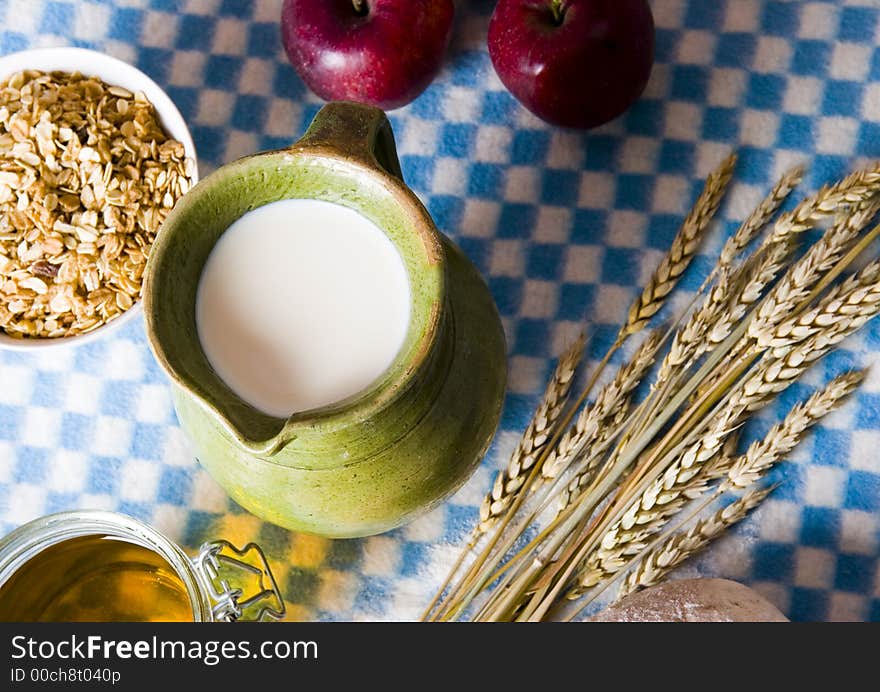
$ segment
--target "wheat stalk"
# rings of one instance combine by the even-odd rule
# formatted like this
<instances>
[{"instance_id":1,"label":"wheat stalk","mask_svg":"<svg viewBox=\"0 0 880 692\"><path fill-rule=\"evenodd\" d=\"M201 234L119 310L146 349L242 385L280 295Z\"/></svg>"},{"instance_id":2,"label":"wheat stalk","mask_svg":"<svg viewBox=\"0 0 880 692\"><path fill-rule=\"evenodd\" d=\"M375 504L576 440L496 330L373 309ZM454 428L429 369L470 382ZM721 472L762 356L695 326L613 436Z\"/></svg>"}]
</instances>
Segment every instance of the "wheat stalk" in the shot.
<instances>
[{"instance_id":1,"label":"wheat stalk","mask_svg":"<svg viewBox=\"0 0 880 692\"><path fill-rule=\"evenodd\" d=\"M765 356L751 374L741 379L733 390L716 409L703 434L689 447L655 480L597 540L597 547L585 556L573 579L574 584L567 592L568 598L574 599L599 582L612 576L627 563L627 557L640 552L646 539L661 529L682 505L679 499L691 481L708 461L714 458L726 439L747 414L759 408L789 385L834 345L861 326L864 320L838 323L802 341L779 357Z\"/></svg>"},{"instance_id":2,"label":"wheat stalk","mask_svg":"<svg viewBox=\"0 0 880 692\"><path fill-rule=\"evenodd\" d=\"M692 260L719 205L732 175L737 156L732 152L707 179L703 191L683 223L670 248L654 272L646 288L629 309L626 323L621 328L614 342L597 367L576 404L575 408L583 404L592 387L616 350L620 348L628 337L642 330L654 314L659 311L668 296ZM490 540L462 580L461 586L474 583L476 572L488 563L490 567L498 562L490 557L500 538L500 533L507 525L521 505L523 496L507 503L498 532ZM529 488L535 477L536 465L533 465L533 472L526 477L521 487ZM561 421L560 427L564 428L571 423L570 415ZM455 571L460 566L468 549L456 561ZM439 591L425 615L427 616L440 596ZM539 464L543 464L544 456L539 455ZM468 602L470 594L463 599Z\"/></svg>"},{"instance_id":3,"label":"wheat stalk","mask_svg":"<svg viewBox=\"0 0 880 692\"><path fill-rule=\"evenodd\" d=\"M758 251L734 273L732 294L728 298L726 310L714 315L715 319L703 335L705 342L699 345L696 354L698 356L724 341L732 331L734 327L761 297L766 287L770 285L788 261L793 245L785 241L780 241Z\"/></svg>"},{"instance_id":4,"label":"wheat stalk","mask_svg":"<svg viewBox=\"0 0 880 692\"><path fill-rule=\"evenodd\" d=\"M813 362L828 350L825 335L819 334L805 340L797 347L779 357L766 357L751 374L741 380L731 394L717 409L696 441L684 449L675 459L628 507L621 517L602 536L597 548L588 556L576 577L576 586L569 591L569 598L576 598L603 579L611 576L626 564L628 556L636 554L644 548L645 540L659 531L686 502L695 498L708 487L698 476L714 461L717 474L719 453L728 437L741 425L745 414L759 408L792 383ZM849 324L850 333L858 327Z\"/></svg>"},{"instance_id":5,"label":"wheat stalk","mask_svg":"<svg viewBox=\"0 0 880 692\"><path fill-rule=\"evenodd\" d=\"M777 275L789 257L791 246L788 242L780 241L760 250L734 271L724 268L719 274L717 282L709 292L701 305L675 335L666 356L661 364L655 386L672 379L675 373L693 362L706 352L725 340L735 325L757 301L765 288Z\"/></svg>"},{"instance_id":6,"label":"wheat stalk","mask_svg":"<svg viewBox=\"0 0 880 692\"><path fill-rule=\"evenodd\" d=\"M669 250L661 260L644 290L630 307L626 321L576 404L583 404L590 389L611 357L628 337L640 331L659 310L695 255L710 223L720 204L732 176L737 158L735 153L731 153L708 177L700 195L684 221ZM575 450L583 449L586 437L577 432L578 421L583 428L588 421L579 417L574 431L559 440L559 451L546 467L551 469L545 480L554 478L574 460ZM626 402L620 404L615 412L619 414ZM615 415L605 417L608 422L614 422ZM563 426L570 424L570 419L565 419ZM585 416L590 414L585 410L581 412Z\"/></svg>"},{"instance_id":7,"label":"wheat stalk","mask_svg":"<svg viewBox=\"0 0 880 692\"><path fill-rule=\"evenodd\" d=\"M690 530L673 535L641 560L633 571L626 576L617 596L618 600L632 592L658 583L671 571L687 559L701 550L731 527L745 518L751 510L758 506L775 488L751 489L744 496L716 512L707 519L699 521Z\"/></svg>"},{"instance_id":8,"label":"wheat stalk","mask_svg":"<svg viewBox=\"0 0 880 692\"><path fill-rule=\"evenodd\" d=\"M803 167L797 166L785 172L771 191L725 242L718 261L702 287L700 293L717 276L717 283L709 293L700 309L691 314L689 321L679 330L658 374L658 382L670 379L674 370L697 358L713 344L721 343L729 331L729 325L741 317L783 266L791 248L787 238L773 238L734 271L731 267L734 261L764 228L791 192L801 182L804 172ZM704 338L708 334L710 338L709 344L705 344ZM713 325L719 325L713 330L708 329Z\"/></svg>"},{"instance_id":9,"label":"wheat stalk","mask_svg":"<svg viewBox=\"0 0 880 692\"><path fill-rule=\"evenodd\" d=\"M705 353L711 352L725 341L745 314L761 297L764 290L785 266L792 250L793 244L787 241L780 241L758 249L735 269L723 266L718 273L718 279L698 309L692 313L684 326L679 329L661 365L655 382L652 386L653 400L640 421L640 426L650 421L652 414L668 403L683 373ZM702 389L710 389L726 376L724 372L720 372L708 378Z\"/></svg>"},{"instance_id":10,"label":"wheat stalk","mask_svg":"<svg viewBox=\"0 0 880 692\"><path fill-rule=\"evenodd\" d=\"M576 585L567 592L568 599L575 599L604 579L613 575L626 564L628 556L638 553L645 547L644 540L659 531L672 515L679 510L686 499L693 499L685 494L691 481L701 470L703 465L715 459L722 449L728 436L734 432L738 418L746 408L742 407L736 408L722 408L712 419L705 433L694 443L687 448L672 465L631 503L620 519L615 522L602 535L597 547L590 553L577 573L575 579Z\"/></svg>"},{"instance_id":11,"label":"wheat stalk","mask_svg":"<svg viewBox=\"0 0 880 692\"><path fill-rule=\"evenodd\" d=\"M796 380L810 365L829 351L832 346L860 327L861 323L836 323L829 331L815 334L796 345L779 357L765 356L752 373L743 378L716 410L702 435L692 444L630 504L622 516L603 533L597 547L586 558L576 574L575 584L567 593L572 600L601 581L612 576L627 563L627 557L636 554L644 548L646 539L658 532L683 505L683 499L691 499L701 492L700 487L692 485L693 480L711 460L715 459L725 440L741 423L745 415L761 407Z\"/></svg>"},{"instance_id":12,"label":"wheat stalk","mask_svg":"<svg viewBox=\"0 0 880 692\"><path fill-rule=\"evenodd\" d=\"M498 472L492 488L483 499L480 510L480 518L474 532L474 538L488 531L502 513L506 510L513 498L521 489L528 473L539 458L542 451L549 441L555 426L563 410L573 382L575 372L583 353L585 342L582 334L560 357L552 377L537 409L511 456L505 469Z\"/></svg>"},{"instance_id":13,"label":"wheat stalk","mask_svg":"<svg viewBox=\"0 0 880 692\"><path fill-rule=\"evenodd\" d=\"M603 432L596 440L595 444L588 449L576 466L571 478L559 487L555 485L551 487L551 492L554 496L557 514L564 510L577 496L580 490L587 486L602 468L603 458L613 440L614 435L626 420L629 413L628 406L620 409L608 423L608 430ZM545 479L549 481L555 481L561 474L554 477ZM546 500L542 507L547 505Z\"/></svg>"},{"instance_id":14,"label":"wheat stalk","mask_svg":"<svg viewBox=\"0 0 880 692\"><path fill-rule=\"evenodd\" d=\"M603 442L605 437L619 425L621 417L627 413L629 397L648 372L662 343L663 329L656 329L640 345L630 360L620 366L612 379L601 388L593 403L585 405L572 426L564 433L548 456L542 468L542 474L545 480L555 479L572 463L583 450L588 450Z\"/></svg>"},{"instance_id":15,"label":"wheat stalk","mask_svg":"<svg viewBox=\"0 0 880 692\"><path fill-rule=\"evenodd\" d=\"M746 488L754 485L777 463L801 441L808 430L841 404L862 382L866 374L864 370L845 373L836 377L822 389L815 392L805 401L795 405L781 422L774 425L762 440L753 442L745 453L739 456L735 455L736 444L735 435L728 438L723 450L696 475L675 492L669 501L659 500L665 515L670 516L707 491L712 483L721 478L726 479L715 488L714 494L692 512L691 519L718 497L728 491ZM649 545L647 539L659 530L666 521L654 519L643 535L633 538L615 564L613 573L599 572L575 587L566 595L571 599L577 598L592 586L631 566L634 561L640 559L648 573L653 574L657 560L642 559L653 547L664 540L662 536ZM590 602L600 594L601 590L591 596ZM657 558L662 551L654 551ZM685 519L679 526L690 520Z\"/></svg>"},{"instance_id":16,"label":"wheat stalk","mask_svg":"<svg viewBox=\"0 0 880 692\"><path fill-rule=\"evenodd\" d=\"M422 615L427 619L441 599L442 594L459 570L472 549L476 546L480 538L496 524L506 510L517 502L526 483L543 461L548 444L552 444L554 431L561 423L560 418L572 384L575 372L583 354L585 340L582 333L560 357L537 410L520 439L505 469L498 473L492 488L484 498L480 508L479 519L468 541L447 576Z\"/></svg>"},{"instance_id":17,"label":"wheat stalk","mask_svg":"<svg viewBox=\"0 0 880 692\"><path fill-rule=\"evenodd\" d=\"M639 331L662 306L665 300L689 265L697 251L711 220L718 208L731 178L736 161L736 155L731 153L708 177L703 190L692 209L685 219L669 250L653 273L645 288L629 309L626 321L619 333L618 340Z\"/></svg>"},{"instance_id":18,"label":"wheat stalk","mask_svg":"<svg viewBox=\"0 0 880 692\"><path fill-rule=\"evenodd\" d=\"M712 324L716 322L727 309L730 295L731 272L725 268L719 274L717 281L707 294L701 306L693 312L687 322L675 333L669 349L658 371L655 387L671 380L674 372L699 355L699 351L707 346L705 338Z\"/></svg>"},{"instance_id":19,"label":"wheat stalk","mask_svg":"<svg viewBox=\"0 0 880 692\"><path fill-rule=\"evenodd\" d=\"M718 262L703 285L711 288L693 311L688 306L675 333L656 329L587 406L588 395L615 351L655 315L691 260L721 200L734 164L731 156L708 178L703 192L646 287L628 311L624 326L576 402L554 418L548 411L564 408L551 402L539 411L484 505L483 520L501 519L482 551L434 611L432 602L427 613L435 619L456 619L487 588L491 594L475 612L479 620L542 620L565 594L572 597L593 586L588 603L638 561L623 587L631 590L653 582L741 518L770 491L756 489L683 532L719 496L750 487L793 448L809 429L858 385L864 374L848 372L795 408L741 456L734 453L742 424L836 345L880 311L880 259L834 285L840 275L880 234L880 226L856 238L879 207L880 166L861 171L817 192L777 219L760 247L736 265L737 258L768 223L801 176L800 170L789 171L725 244ZM823 237L794 262L794 236L836 215ZM650 391L636 406L631 401L669 335L673 336ZM543 512L554 499L563 509L545 525ZM687 506L698 506L686 519L671 523ZM533 503L523 505L527 496L541 488Z\"/></svg>"},{"instance_id":20,"label":"wheat stalk","mask_svg":"<svg viewBox=\"0 0 880 692\"><path fill-rule=\"evenodd\" d=\"M815 392L804 402L796 404L781 422L774 425L762 439L751 444L744 454L709 471L707 480L716 477L726 475L726 479L715 492L714 498L729 490L753 487L777 463L798 445L808 430L840 405L864 380L866 370L848 372L836 377L824 388ZM637 567L627 575L619 593L619 598L637 589L652 585L731 525L742 519L750 509L760 502L770 490L759 490L749 493L736 503L720 510L708 520L699 523L690 531L674 535L641 559Z\"/></svg>"},{"instance_id":21,"label":"wheat stalk","mask_svg":"<svg viewBox=\"0 0 880 692\"><path fill-rule=\"evenodd\" d=\"M614 342L594 372L587 386L578 401L576 407L584 403L588 394L604 367L628 337L642 330L648 322L660 309L695 255L711 220L718 208L731 178L737 157L732 153L709 176L700 195L684 221L669 250L661 260L644 290L631 306L625 323L621 328ZM474 574L478 567L483 570L488 562L490 570L500 558L500 554L493 560L489 557L500 536L496 536L484 550L463 580L472 586L476 580ZM475 594L472 587L459 605L460 611ZM509 512L502 527L506 526L512 512L518 510L519 504L515 503ZM566 467L565 463L554 464L553 468L560 469ZM571 421L570 417L563 420L562 427L567 426ZM530 477L525 484L532 482Z\"/></svg>"}]
</instances>

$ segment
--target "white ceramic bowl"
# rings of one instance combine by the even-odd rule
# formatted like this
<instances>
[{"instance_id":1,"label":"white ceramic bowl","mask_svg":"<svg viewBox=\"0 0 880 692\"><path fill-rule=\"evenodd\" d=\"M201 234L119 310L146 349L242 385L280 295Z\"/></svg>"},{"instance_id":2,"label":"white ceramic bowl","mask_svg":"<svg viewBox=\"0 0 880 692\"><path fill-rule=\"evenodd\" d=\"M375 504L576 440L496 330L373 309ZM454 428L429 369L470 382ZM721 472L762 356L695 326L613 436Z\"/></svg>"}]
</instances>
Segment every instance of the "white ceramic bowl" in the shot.
<instances>
[{"instance_id":1,"label":"white ceramic bowl","mask_svg":"<svg viewBox=\"0 0 880 692\"><path fill-rule=\"evenodd\" d=\"M78 71L87 76L94 76L111 85L121 86L133 92L141 91L154 106L166 133L183 144L187 155L196 162L196 153L191 134L180 112L166 93L148 76L136 68L120 60L96 51L70 47L62 47L21 51L0 57L0 81L17 72L28 69L71 72ZM25 351L37 348L48 348L80 345L114 332L142 314L141 304L138 300L131 308L115 319L86 334L67 337L18 339L8 336L0 331L0 349ZM193 185L199 179L196 165L193 175Z\"/></svg>"}]
</instances>

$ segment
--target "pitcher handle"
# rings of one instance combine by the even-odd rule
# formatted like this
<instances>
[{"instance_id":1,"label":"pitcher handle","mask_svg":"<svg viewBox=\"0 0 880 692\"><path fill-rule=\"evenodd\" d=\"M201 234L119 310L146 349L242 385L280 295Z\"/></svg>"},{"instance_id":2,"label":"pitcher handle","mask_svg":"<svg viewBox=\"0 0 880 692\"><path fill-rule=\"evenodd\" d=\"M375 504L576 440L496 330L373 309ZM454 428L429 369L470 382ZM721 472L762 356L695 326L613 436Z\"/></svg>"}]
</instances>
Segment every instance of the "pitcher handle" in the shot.
<instances>
[{"instance_id":1,"label":"pitcher handle","mask_svg":"<svg viewBox=\"0 0 880 692\"><path fill-rule=\"evenodd\" d=\"M403 181L402 174L390 122L383 111L372 106L352 102L340 101L326 104L318 112L303 137L297 141L293 148L327 147L342 153L372 168L381 170Z\"/></svg>"}]
</instances>

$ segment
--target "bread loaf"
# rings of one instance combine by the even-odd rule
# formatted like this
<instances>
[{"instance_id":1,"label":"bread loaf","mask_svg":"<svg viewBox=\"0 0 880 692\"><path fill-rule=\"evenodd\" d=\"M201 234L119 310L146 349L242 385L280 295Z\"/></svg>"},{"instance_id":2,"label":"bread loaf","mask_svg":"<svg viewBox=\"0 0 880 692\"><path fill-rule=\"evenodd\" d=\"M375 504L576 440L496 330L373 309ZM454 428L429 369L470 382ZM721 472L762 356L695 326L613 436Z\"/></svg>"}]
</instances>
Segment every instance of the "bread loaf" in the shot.
<instances>
[{"instance_id":1,"label":"bread loaf","mask_svg":"<svg viewBox=\"0 0 880 692\"><path fill-rule=\"evenodd\" d=\"M787 618L774 606L752 589L736 582L724 579L705 578L665 582L657 586L630 595L593 617L590 621L621 622L654 622L663 621L686 622L788 622Z\"/></svg>"}]
</instances>

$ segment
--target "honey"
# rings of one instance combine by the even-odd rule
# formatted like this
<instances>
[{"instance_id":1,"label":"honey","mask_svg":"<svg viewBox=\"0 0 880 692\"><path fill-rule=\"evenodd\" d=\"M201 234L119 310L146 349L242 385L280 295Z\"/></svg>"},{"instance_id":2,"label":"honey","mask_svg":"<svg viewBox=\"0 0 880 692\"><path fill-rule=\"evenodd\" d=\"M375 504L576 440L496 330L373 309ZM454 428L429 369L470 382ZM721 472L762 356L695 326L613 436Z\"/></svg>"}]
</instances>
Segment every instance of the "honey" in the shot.
<instances>
[{"instance_id":1,"label":"honey","mask_svg":"<svg viewBox=\"0 0 880 692\"><path fill-rule=\"evenodd\" d=\"M115 536L96 534L67 539L51 545L29 559L0 586L0 621L13 622L61 621L66 622L104 622L193 621L194 617L189 595L185 585L172 566L160 554L146 547Z\"/></svg>"}]
</instances>

